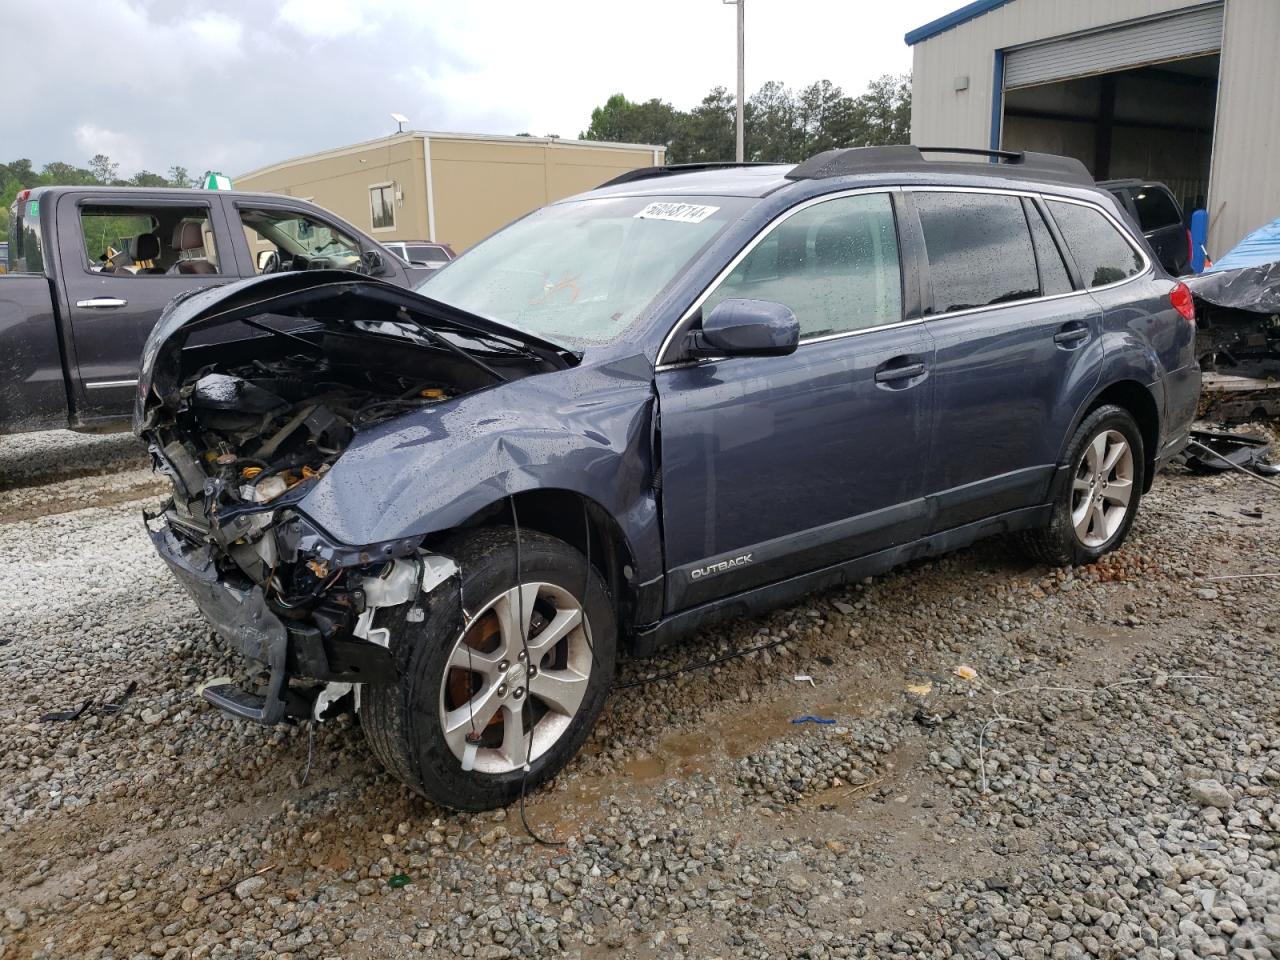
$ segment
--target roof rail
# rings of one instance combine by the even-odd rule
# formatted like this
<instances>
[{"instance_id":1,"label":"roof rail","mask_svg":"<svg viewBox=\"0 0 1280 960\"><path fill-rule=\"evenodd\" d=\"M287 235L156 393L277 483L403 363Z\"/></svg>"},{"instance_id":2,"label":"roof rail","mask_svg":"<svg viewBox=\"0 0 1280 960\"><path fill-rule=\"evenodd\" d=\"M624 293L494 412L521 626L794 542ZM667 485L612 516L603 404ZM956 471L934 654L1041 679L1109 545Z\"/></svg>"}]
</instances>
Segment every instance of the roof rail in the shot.
<instances>
[{"instance_id":1,"label":"roof rail","mask_svg":"<svg viewBox=\"0 0 1280 960\"><path fill-rule=\"evenodd\" d=\"M628 171L600 184L596 189L623 184L639 180L697 171L764 166L776 166L780 164L764 162L740 162L725 161L721 162L698 162L679 164L672 164L644 167Z\"/></svg>"},{"instance_id":2,"label":"roof rail","mask_svg":"<svg viewBox=\"0 0 1280 960\"><path fill-rule=\"evenodd\" d=\"M1075 158L1032 152L1020 152L961 147L919 147L912 144L832 149L818 154L799 164L786 175L790 179L821 179L865 173L934 172L961 172L982 175L1007 175L1093 186L1095 180L1083 164ZM970 155L990 158L988 162L944 161L926 159L925 155L934 153Z\"/></svg>"}]
</instances>

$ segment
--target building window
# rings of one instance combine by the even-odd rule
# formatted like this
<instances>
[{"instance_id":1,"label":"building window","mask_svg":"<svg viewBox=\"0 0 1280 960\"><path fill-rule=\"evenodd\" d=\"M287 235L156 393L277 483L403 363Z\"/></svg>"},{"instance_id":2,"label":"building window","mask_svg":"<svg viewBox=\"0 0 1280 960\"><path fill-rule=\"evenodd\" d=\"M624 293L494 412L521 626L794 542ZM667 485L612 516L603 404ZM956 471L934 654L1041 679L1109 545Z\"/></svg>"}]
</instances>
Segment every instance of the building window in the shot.
<instances>
[{"instance_id":1,"label":"building window","mask_svg":"<svg viewBox=\"0 0 1280 960\"><path fill-rule=\"evenodd\" d=\"M370 187L371 220L372 230L395 229L395 188L394 183L377 184Z\"/></svg>"}]
</instances>

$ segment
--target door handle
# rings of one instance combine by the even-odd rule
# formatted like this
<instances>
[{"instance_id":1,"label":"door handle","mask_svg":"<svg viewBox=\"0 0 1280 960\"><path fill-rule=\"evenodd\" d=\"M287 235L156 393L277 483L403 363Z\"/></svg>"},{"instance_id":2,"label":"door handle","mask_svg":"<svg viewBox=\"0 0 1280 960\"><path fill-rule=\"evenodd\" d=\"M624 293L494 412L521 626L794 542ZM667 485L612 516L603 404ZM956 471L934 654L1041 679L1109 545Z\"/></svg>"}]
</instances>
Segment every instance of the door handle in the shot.
<instances>
[{"instance_id":1,"label":"door handle","mask_svg":"<svg viewBox=\"0 0 1280 960\"><path fill-rule=\"evenodd\" d=\"M883 366L875 371L874 380L878 383L884 383L913 378L922 375L925 371L925 363L917 361L898 366Z\"/></svg>"},{"instance_id":2,"label":"door handle","mask_svg":"<svg viewBox=\"0 0 1280 960\"><path fill-rule=\"evenodd\" d=\"M1088 339L1091 334L1087 326L1082 325L1063 328L1053 336L1056 344L1071 346L1080 343Z\"/></svg>"},{"instance_id":3,"label":"door handle","mask_svg":"<svg viewBox=\"0 0 1280 960\"><path fill-rule=\"evenodd\" d=\"M91 309L112 309L127 306L128 301L124 299L115 297L98 297L94 298L77 301L76 305L78 308Z\"/></svg>"}]
</instances>

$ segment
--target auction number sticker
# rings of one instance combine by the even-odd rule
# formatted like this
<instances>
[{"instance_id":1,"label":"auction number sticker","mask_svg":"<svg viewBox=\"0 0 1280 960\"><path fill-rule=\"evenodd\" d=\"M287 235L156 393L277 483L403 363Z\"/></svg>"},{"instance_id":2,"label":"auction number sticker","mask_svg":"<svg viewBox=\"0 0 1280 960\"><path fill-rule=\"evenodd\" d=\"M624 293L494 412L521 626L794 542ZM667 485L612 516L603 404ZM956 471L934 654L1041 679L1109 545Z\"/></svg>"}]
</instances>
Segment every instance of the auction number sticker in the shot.
<instances>
[{"instance_id":1,"label":"auction number sticker","mask_svg":"<svg viewBox=\"0 0 1280 960\"><path fill-rule=\"evenodd\" d=\"M689 223L700 223L721 208L715 206L701 205L676 202L654 202L649 204L634 216L635 218L665 220Z\"/></svg>"}]
</instances>

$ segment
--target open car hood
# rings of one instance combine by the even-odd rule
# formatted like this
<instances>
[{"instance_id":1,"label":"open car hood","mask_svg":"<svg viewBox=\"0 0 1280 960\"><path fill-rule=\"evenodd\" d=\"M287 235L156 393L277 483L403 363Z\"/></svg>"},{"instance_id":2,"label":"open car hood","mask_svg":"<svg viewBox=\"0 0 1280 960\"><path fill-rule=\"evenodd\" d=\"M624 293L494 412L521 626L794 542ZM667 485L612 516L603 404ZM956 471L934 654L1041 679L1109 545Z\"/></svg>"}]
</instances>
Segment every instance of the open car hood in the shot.
<instances>
[{"instance_id":1,"label":"open car hood","mask_svg":"<svg viewBox=\"0 0 1280 960\"><path fill-rule=\"evenodd\" d=\"M386 322L422 326L441 334L455 334L470 338L497 339L535 355L559 369L572 365L579 355L565 347L378 279L334 270L273 274L179 295L167 306L143 347L134 416L135 433L143 427L148 398L167 404L176 403L180 380L179 356L188 339L197 332L247 319L277 317L328 326ZM246 336L258 333L246 325Z\"/></svg>"}]
</instances>

